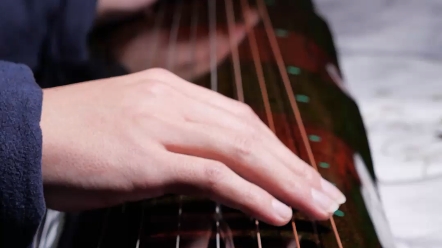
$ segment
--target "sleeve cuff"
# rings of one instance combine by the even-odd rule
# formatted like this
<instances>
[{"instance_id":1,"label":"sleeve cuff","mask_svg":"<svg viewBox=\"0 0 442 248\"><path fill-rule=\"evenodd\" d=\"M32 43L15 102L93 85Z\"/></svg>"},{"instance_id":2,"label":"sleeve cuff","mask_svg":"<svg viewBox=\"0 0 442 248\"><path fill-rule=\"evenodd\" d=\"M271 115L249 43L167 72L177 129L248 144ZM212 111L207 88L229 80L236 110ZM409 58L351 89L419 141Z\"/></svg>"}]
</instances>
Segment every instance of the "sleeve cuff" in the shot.
<instances>
[{"instance_id":1,"label":"sleeve cuff","mask_svg":"<svg viewBox=\"0 0 442 248\"><path fill-rule=\"evenodd\" d=\"M31 242L40 222L44 216L45 208L41 163L42 155L42 133L40 127L42 100L42 91L35 81L31 70L26 66L0 61L0 190L0 247L27 247Z\"/></svg>"}]
</instances>

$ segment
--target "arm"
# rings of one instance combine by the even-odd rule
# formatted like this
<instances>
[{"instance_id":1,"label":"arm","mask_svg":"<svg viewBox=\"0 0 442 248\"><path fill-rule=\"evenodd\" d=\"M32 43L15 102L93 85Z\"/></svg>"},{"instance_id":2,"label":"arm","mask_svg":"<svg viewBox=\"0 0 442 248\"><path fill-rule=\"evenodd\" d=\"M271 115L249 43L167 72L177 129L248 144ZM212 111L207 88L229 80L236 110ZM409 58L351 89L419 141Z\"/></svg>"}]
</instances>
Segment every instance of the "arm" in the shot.
<instances>
[{"instance_id":1,"label":"arm","mask_svg":"<svg viewBox=\"0 0 442 248\"><path fill-rule=\"evenodd\" d=\"M35 82L31 70L24 66L0 61L0 247L25 247L31 243L34 234L45 212L45 206L43 190L41 164L42 154L42 135L39 124L41 115L42 99L42 92Z\"/></svg>"}]
</instances>

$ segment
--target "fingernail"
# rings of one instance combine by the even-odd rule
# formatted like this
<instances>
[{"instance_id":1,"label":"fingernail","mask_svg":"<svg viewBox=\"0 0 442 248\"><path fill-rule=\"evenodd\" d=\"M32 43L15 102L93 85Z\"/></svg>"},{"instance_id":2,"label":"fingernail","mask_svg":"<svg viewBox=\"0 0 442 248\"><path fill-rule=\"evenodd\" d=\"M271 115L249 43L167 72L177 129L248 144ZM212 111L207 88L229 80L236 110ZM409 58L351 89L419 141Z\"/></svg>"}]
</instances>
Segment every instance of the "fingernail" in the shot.
<instances>
[{"instance_id":1,"label":"fingernail","mask_svg":"<svg viewBox=\"0 0 442 248\"><path fill-rule=\"evenodd\" d=\"M339 209L339 204L325 195L319 191L313 188L312 191L312 195L313 199L318 206L325 211L329 213L333 213L337 210Z\"/></svg>"},{"instance_id":2,"label":"fingernail","mask_svg":"<svg viewBox=\"0 0 442 248\"><path fill-rule=\"evenodd\" d=\"M291 219L293 212L291 208L281 202L276 199L273 199L272 204L272 206L275 211L280 218L285 221Z\"/></svg>"},{"instance_id":3,"label":"fingernail","mask_svg":"<svg viewBox=\"0 0 442 248\"><path fill-rule=\"evenodd\" d=\"M326 180L325 179L321 179L321 185L324 192L324 193L328 195L333 199L339 204L343 204L346 202L346 198L344 194L335 186Z\"/></svg>"}]
</instances>

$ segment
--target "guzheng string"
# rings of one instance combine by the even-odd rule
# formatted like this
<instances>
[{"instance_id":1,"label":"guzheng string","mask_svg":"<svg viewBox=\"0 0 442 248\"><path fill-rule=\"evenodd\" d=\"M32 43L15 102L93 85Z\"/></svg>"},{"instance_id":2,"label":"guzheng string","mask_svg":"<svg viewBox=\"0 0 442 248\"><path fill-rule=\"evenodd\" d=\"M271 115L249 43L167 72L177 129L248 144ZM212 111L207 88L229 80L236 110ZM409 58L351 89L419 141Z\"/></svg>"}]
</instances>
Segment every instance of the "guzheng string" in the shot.
<instances>
[{"instance_id":1,"label":"guzheng string","mask_svg":"<svg viewBox=\"0 0 442 248\"><path fill-rule=\"evenodd\" d=\"M149 44L150 51L150 56L147 63L147 68L151 67L154 63L155 58L160 36L161 28L163 24L166 10L166 6L164 3L159 5L159 13L155 16L154 27L154 32L153 41L152 39L153 44ZM136 248L140 247L140 240L144 226L145 211L146 205L146 204L145 200L142 204L141 217L141 223L138 231L138 235L136 244Z\"/></svg>"},{"instance_id":2,"label":"guzheng string","mask_svg":"<svg viewBox=\"0 0 442 248\"><path fill-rule=\"evenodd\" d=\"M199 3L198 1L194 0L193 3L192 9L191 24L191 34L190 39L191 49L189 50L190 54L190 61L196 61L196 44L198 31L199 13L198 9ZM192 79L195 75L196 70L193 66L190 73L190 78Z\"/></svg>"},{"instance_id":3,"label":"guzheng string","mask_svg":"<svg viewBox=\"0 0 442 248\"><path fill-rule=\"evenodd\" d=\"M176 50L178 35L180 24L183 6L183 0L179 0L175 7L175 12L174 14L172 27L170 32L168 57L167 60L167 69L171 71L173 71L173 70L175 66L175 60L177 60L173 57L176 56ZM180 195L179 199L178 216L177 230L178 229L176 240L176 247L178 248L180 245L180 232L181 226L182 204L182 198Z\"/></svg>"},{"instance_id":4,"label":"guzheng string","mask_svg":"<svg viewBox=\"0 0 442 248\"><path fill-rule=\"evenodd\" d=\"M212 90L217 92L218 90L218 82L217 61L217 41L216 26L217 28L216 21L216 1L214 0L209 0L208 8L209 20L209 25L210 47L210 64L211 84L211 88Z\"/></svg>"},{"instance_id":5,"label":"guzheng string","mask_svg":"<svg viewBox=\"0 0 442 248\"><path fill-rule=\"evenodd\" d=\"M241 6L243 15L245 19L247 33L249 37L248 37L250 48L252 55L255 67L256 72L258 77L258 82L260 87L263 100L268 123L270 128L272 132L276 134L276 131L271 110L269 98L266 85L262 66L258 48L256 37L250 19L246 15L246 11L251 10L247 0L241 0ZM296 227L295 221L292 219L291 223L294 236L297 247L300 247L299 236ZM228 1L232 0L225 0Z\"/></svg>"},{"instance_id":6,"label":"guzheng string","mask_svg":"<svg viewBox=\"0 0 442 248\"><path fill-rule=\"evenodd\" d=\"M173 71L175 64L176 59L173 57L176 56L176 47L181 18L183 5L183 1L179 0L177 4L176 2L175 8L172 27L170 33L169 39L168 54L166 69L170 71Z\"/></svg>"},{"instance_id":7,"label":"guzheng string","mask_svg":"<svg viewBox=\"0 0 442 248\"><path fill-rule=\"evenodd\" d=\"M161 28L163 24L166 10L166 4L164 3L159 5L159 12L156 16L155 20L154 29L153 44L150 45L150 56L147 62L147 68L151 67L154 63L156 57L156 53L158 46L159 38L161 30Z\"/></svg>"},{"instance_id":8,"label":"guzheng string","mask_svg":"<svg viewBox=\"0 0 442 248\"><path fill-rule=\"evenodd\" d=\"M225 6L227 22L229 39L232 56L232 61L233 65L235 82L237 93L237 97L240 102L245 102L244 97L243 86L241 72L239 57L238 48L234 41L234 37L233 30L235 23L235 18L234 13L233 4L232 0L225 0ZM261 235L260 236L259 221L255 219L257 241L258 243L258 248L262 248ZM246 19L246 26L250 25Z\"/></svg>"},{"instance_id":9,"label":"guzheng string","mask_svg":"<svg viewBox=\"0 0 442 248\"><path fill-rule=\"evenodd\" d=\"M233 30L235 23L235 19L233 5L232 0L226 0L225 2L225 6L227 22L229 39L231 52L232 56L232 60L234 72L234 75L237 93L237 97L239 101L244 102L244 94L243 89L242 78L239 59L238 46L235 44L233 36L234 36L233 31Z\"/></svg>"},{"instance_id":10,"label":"guzheng string","mask_svg":"<svg viewBox=\"0 0 442 248\"><path fill-rule=\"evenodd\" d=\"M297 106L284 63L275 35L273 31L272 24L263 0L257 0L259 12L262 18L272 51L277 63L289 100L292 109L299 127L304 144L306 148L310 162L315 169L317 168L314 156L308 140L302 117ZM269 126L272 131L275 132L275 128L261 62L256 38L250 21L244 13L250 8L246 0L241 0L242 11L246 24L249 43L257 74ZM218 92L217 57L217 45L216 0L209 0L208 7L210 44L210 65L211 89ZM235 82L238 100L244 102L244 97L240 64L237 46L233 40L233 28L235 21L232 0L225 0L226 11L226 15L228 23L229 39L232 55ZM169 45L169 51L167 61L167 69L172 70L174 66L174 58L177 40L182 8L182 0L180 0L175 9L173 24L170 32ZM166 8L166 4L160 4L158 13L155 18L154 35L153 44L148 44L151 51L148 63L148 67L152 66L156 56L157 47L159 42L159 37L164 19ZM192 20L192 28L190 40L192 47L190 53L191 61L195 61L197 33L198 23L198 1L193 1ZM216 247L220 248L220 227L221 207L218 203L215 209L217 219ZM139 248L142 231L144 223L145 208L143 203L141 223L138 235L136 247ZM339 248L343 248L333 217L330 220ZM107 223L110 213L110 208L106 214L106 216L98 246L100 248L106 229ZM292 220L292 227L296 242L296 247L300 247L299 238L294 220ZM262 248L261 239L259 231L259 222L256 220L258 247ZM180 224L180 217L178 220L178 231L176 247L179 248L180 244L180 238L179 234ZM182 200L180 197L178 215L182 216Z\"/></svg>"},{"instance_id":11,"label":"guzheng string","mask_svg":"<svg viewBox=\"0 0 442 248\"><path fill-rule=\"evenodd\" d=\"M273 133L276 133L276 130L271 109L266 85L262 66L260 57L256 38L255 33L249 19L245 18L246 25L249 38L249 44L257 75L258 81L263 99L264 107L269 127ZM297 247L300 247L299 238L294 220L292 220L292 227ZM246 11L250 10L250 6L248 4L247 0L241 0L241 6L243 10L243 17Z\"/></svg>"},{"instance_id":12,"label":"guzheng string","mask_svg":"<svg viewBox=\"0 0 442 248\"><path fill-rule=\"evenodd\" d=\"M217 29L216 20L216 0L209 0L208 6L209 22L210 56L210 62L211 90L218 92L218 81L217 60L217 32L216 27ZM216 220L216 248L220 248L220 227L221 211L221 207L219 203L217 203L215 208Z\"/></svg>"},{"instance_id":13,"label":"guzheng string","mask_svg":"<svg viewBox=\"0 0 442 248\"><path fill-rule=\"evenodd\" d=\"M308 154L309 159L311 164L316 170L318 169L315 160L313 153L308 140L305 127L303 123L302 117L294 97L293 90L287 73L285 70L285 66L283 58L277 41L276 36L273 30L272 25L270 18L268 14L267 8L263 0L257 0L258 4L258 8L261 15L270 44L272 51L277 63L286 91L288 95L289 101L295 116L296 122L298 123L301 134L302 139ZM343 246L333 218L332 216L330 220L339 248L343 248Z\"/></svg>"}]
</instances>

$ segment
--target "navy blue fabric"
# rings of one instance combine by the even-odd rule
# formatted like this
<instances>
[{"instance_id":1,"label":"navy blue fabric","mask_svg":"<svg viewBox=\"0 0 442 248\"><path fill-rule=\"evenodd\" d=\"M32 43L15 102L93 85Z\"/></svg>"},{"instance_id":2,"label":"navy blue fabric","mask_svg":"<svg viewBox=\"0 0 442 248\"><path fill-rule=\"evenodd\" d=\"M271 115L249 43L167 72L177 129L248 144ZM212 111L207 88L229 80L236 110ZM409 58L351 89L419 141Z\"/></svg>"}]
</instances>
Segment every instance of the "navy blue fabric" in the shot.
<instances>
[{"instance_id":1,"label":"navy blue fabric","mask_svg":"<svg viewBox=\"0 0 442 248\"><path fill-rule=\"evenodd\" d=\"M76 63L87 60L87 52L85 39L93 24L95 18L96 4L96 0L0 0L0 60L8 61L25 64L35 71L46 66L43 62L51 61L55 64L60 63Z\"/></svg>"},{"instance_id":2,"label":"navy blue fabric","mask_svg":"<svg viewBox=\"0 0 442 248\"><path fill-rule=\"evenodd\" d=\"M40 88L34 81L32 72L26 66L4 62L0 62L0 164L0 243L0 247L26 247L30 242L34 233L38 227L45 210L41 169L41 156L42 136L39 124L40 120L42 101L42 92Z\"/></svg>"},{"instance_id":3,"label":"navy blue fabric","mask_svg":"<svg viewBox=\"0 0 442 248\"><path fill-rule=\"evenodd\" d=\"M43 83L45 78L55 78L50 75L59 73L57 69L62 69L64 65L80 64L88 59L88 54L86 46L86 37L94 22L96 7L96 0L0 0L0 7L0 247L9 247L20 248L29 246L45 211L41 169L42 135L39 125L41 116L42 96L42 91L36 82Z\"/></svg>"}]
</instances>

